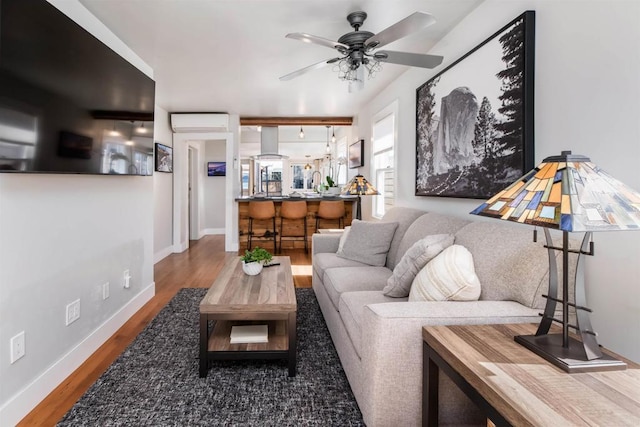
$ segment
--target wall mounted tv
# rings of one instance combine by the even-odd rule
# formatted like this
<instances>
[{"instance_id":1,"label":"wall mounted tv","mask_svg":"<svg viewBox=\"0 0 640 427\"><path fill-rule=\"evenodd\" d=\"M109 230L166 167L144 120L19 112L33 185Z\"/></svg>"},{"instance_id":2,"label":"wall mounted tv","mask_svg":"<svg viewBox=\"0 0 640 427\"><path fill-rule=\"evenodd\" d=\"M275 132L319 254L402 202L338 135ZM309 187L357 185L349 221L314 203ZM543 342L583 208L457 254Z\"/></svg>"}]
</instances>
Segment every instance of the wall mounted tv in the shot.
<instances>
[{"instance_id":1,"label":"wall mounted tv","mask_svg":"<svg viewBox=\"0 0 640 427\"><path fill-rule=\"evenodd\" d=\"M151 175L154 168L153 147L153 125L155 82L150 78L97 39L45 0L0 0L0 173L67 173L121 175Z\"/></svg>"}]
</instances>

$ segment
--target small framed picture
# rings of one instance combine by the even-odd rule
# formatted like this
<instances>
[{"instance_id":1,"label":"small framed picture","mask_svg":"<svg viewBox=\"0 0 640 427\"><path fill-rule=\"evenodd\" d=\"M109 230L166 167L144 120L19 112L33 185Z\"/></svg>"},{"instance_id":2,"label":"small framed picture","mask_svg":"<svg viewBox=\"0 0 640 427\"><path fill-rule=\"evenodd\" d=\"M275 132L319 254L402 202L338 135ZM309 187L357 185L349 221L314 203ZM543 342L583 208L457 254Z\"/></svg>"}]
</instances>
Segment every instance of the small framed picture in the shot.
<instances>
[{"instance_id":1,"label":"small framed picture","mask_svg":"<svg viewBox=\"0 0 640 427\"><path fill-rule=\"evenodd\" d=\"M167 146L159 143L155 143L155 171L159 172L163 172L172 173L173 169L172 147Z\"/></svg>"},{"instance_id":2,"label":"small framed picture","mask_svg":"<svg viewBox=\"0 0 640 427\"><path fill-rule=\"evenodd\" d=\"M207 175L210 176L226 176L226 162L208 162L207 165Z\"/></svg>"},{"instance_id":3,"label":"small framed picture","mask_svg":"<svg viewBox=\"0 0 640 427\"><path fill-rule=\"evenodd\" d=\"M348 164L350 169L356 168L364 166L364 138L354 143L349 146L348 155Z\"/></svg>"}]
</instances>

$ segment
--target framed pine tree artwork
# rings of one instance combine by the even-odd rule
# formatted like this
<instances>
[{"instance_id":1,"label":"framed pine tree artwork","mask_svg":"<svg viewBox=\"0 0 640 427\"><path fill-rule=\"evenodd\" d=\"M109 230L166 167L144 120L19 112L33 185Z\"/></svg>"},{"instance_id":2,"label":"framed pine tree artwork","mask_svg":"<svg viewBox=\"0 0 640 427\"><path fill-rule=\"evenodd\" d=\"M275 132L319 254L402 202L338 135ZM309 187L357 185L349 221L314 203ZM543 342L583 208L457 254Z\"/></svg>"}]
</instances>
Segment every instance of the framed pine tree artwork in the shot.
<instances>
[{"instance_id":1,"label":"framed pine tree artwork","mask_svg":"<svg viewBox=\"0 0 640 427\"><path fill-rule=\"evenodd\" d=\"M422 85L416 91L416 172L415 195L420 196L434 196L487 199L534 167L534 77L535 11L526 11L483 42Z\"/></svg>"}]
</instances>

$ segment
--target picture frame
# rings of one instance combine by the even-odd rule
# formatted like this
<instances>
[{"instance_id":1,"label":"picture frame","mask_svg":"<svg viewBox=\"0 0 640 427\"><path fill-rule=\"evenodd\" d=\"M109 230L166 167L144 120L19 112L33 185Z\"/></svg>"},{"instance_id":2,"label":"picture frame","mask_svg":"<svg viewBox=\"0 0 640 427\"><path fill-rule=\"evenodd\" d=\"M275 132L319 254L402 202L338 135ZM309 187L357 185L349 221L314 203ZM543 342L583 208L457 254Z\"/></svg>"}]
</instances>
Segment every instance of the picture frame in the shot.
<instances>
[{"instance_id":1,"label":"picture frame","mask_svg":"<svg viewBox=\"0 0 640 427\"><path fill-rule=\"evenodd\" d=\"M210 161L212 162L207 162L207 175L210 176L226 176L226 162L218 162Z\"/></svg>"},{"instance_id":2,"label":"picture frame","mask_svg":"<svg viewBox=\"0 0 640 427\"><path fill-rule=\"evenodd\" d=\"M172 173L173 169L172 147L156 142L155 145L155 171L159 172Z\"/></svg>"},{"instance_id":3,"label":"picture frame","mask_svg":"<svg viewBox=\"0 0 640 427\"><path fill-rule=\"evenodd\" d=\"M430 196L487 199L516 180L534 167L534 77L535 11L526 11L449 66L416 89L416 157L415 196Z\"/></svg>"},{"instance_id":4,"label":"picture frame","mask_svg":"<svg viewBox=\"0 0 640 427\"><path fill-rule=\"evenodd\" d=\"M352 144L348 147L348 168L352 169L364 166L364 138Z\"/></svg>"}]
</instances>

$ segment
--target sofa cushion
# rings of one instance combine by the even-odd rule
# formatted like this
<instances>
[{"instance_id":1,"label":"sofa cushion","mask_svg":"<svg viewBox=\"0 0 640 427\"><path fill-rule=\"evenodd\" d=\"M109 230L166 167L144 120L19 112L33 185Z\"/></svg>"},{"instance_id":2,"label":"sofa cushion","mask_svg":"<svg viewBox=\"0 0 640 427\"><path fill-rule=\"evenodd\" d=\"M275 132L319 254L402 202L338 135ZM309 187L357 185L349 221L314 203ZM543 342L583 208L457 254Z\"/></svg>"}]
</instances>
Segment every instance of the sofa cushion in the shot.
<instances>
[{"instance_id":1,"label":"sofa cushion","mask_svg":"<svg viewBox=\"0 0 640 427\"><path fill-rule=\"evenodd\" d=\"M359 291L357 292L345 292L341 294L339 302L339 315L352 342L358 357L361 357L362 331L361 332L364 307L370 304L385 303L391 302L406 301L406 298L402 299L388 297L379 291Z\"/></svg>"},{"instance_id":2,"label":"sofa cushion","mask_svg":"<svg viewBox=\"0 0 640 427\"><path fill-rule=\"evenodd\" d=\"M407 230L415 220L426 213L422 210L402 207L395 207L387 211L382 219L385 222L397 222L398 226L394 234L387 256L386 266L390 269L394 269L396 265L399 261L405 251L399 252L399 246Z\"/></svg>"},{"instance_id":3,"label":"sofa cushion","mask_svg":"<svg viewBox=\"0 0 640 427\"><path fill-rule=\"evenodd\" d=\"M430 261L446 248L452 245L454 241L454 236L450 234L439 234L428 236L415 242L405 253L400 261L393 270L392 276L388 279L387 284L383 290L384 294L391 297L408 297L413 280L420 270Z\"/></svg>"},{"instance_id":4,"label":"sofa cushion","mask_svg":"<svg viewBox=\"0 0 640 427\"><path fill-rule=\"evenodd\" d=\"M322 278L325 270L330 268L345 267L363 267L367 266L367 264L339 257L338 257L336 253L317 253L313 255L313 268L317 273L319 278Z\"/></svg>"},{"instance_id":5,"label":"sofa cushion","mask_svg":"<svg viewBox=\"0 0 640 427\"><path fill-rule=\"evenodd\" d=\"M398 223L394 222L370 222L353 220L350 230L345 239L342 252L336 254L340 257L374 266L384 266L391 242Z\"/></svg>"},{"instance_id":6,"label":"sofa cushion","mask_svg":"<svg viewBox=\"0 0 640 427\"><path fill-rule=\"evenodd\" d=\"M480 282L475 273L472 254L461 245L453 245L444 250L421 270L416 276L410 289L409 301L471 301L478 300L481 291Z\"/></svg>"},{"instance_id":7,"label":"sofa cushion","mask_svg":"<svg viewBox=\"0 0 640 427\"><path fill-rule=\"evenodd\" d=\"M341 293L352 291L381 291L384 287L388 278L392 272L385 267L377 267L367 266L365 267L352 267L330 268L325 270L322 280L325 288L336 310L339 310L339 301Z\"/></svg>"},{"instance_id":8,"label":"sofa cushion","mask_svg":"<svg viewBox=\"0 0 640 427\"><path fill-rule=\"evenodd\" d=\"M414 221L407 230L398 248L398 256L400 257L417 241L429 235L442 234L451 234L455 235L457 231L470 223L470 221L455 217L436 213L425 213Z\"/></svg>"},{"instance_id":9,"label":"sofa cushion","mask_svg":"<svg viewBox=\"0 0 640 427\"><path fill-rule=\"evenodd\" d=\"M532 308L540 308L544 306L544 300L540 295L548 289L548 254L541 241L535 244L532 240L531 228L515 225L500 221L470 223L455 234L456 243L465 246L473 255L476 273L482 285L481 300L491 300L495 301L508 300L515 301Z\"/></svg>"}]
</instances>

